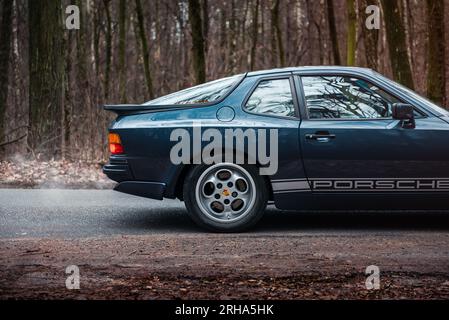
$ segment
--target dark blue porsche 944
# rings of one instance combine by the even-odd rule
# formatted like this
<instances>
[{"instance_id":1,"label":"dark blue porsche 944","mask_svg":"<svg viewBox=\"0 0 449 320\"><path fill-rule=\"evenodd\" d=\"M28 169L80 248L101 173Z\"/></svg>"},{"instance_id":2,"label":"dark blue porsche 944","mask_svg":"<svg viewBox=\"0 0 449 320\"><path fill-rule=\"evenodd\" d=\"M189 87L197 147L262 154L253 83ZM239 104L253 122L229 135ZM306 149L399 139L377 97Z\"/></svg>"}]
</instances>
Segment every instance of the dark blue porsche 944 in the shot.
<instances>
[{"instance_id":1,"label":"dark blue porsche 944","mask_svg":"<svg viewBox=\"0 0 449 320\"><path fill-rule=\"evenodd\" d=\"M155 199L178 198L185 202L188 214L197 224L212 230L229 232L242 230L253 226L262 216L269 201L282 210L340 209L449 209L449 112L408 89L371 70L358 68L330 67L300 67L247 73L211 82L158 98L141 105L106 105L105 109L116 113L117 117L109 129L110 162L104 166L104 174L118 182L115 190L126 193Z\"/></svg>"}]
</instances>

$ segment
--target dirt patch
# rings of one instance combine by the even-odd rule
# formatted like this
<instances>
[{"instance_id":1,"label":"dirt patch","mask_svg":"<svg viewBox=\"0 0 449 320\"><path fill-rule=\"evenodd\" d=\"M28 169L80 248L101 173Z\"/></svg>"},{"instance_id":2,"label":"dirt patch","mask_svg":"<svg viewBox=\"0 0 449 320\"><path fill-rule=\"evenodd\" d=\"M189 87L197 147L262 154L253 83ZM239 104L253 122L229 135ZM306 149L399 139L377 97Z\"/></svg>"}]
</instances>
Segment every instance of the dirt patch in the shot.
<instances>
[{"instance_id":1,"label":"dirt patch","mask_svg":"<svg viewBox=\"0 0 449 320\"><path fill-rule=\"evenodd\" d=\"M390 238L383 236L360 239L350 237L312 236L300 237L278 236L211 235L185 236L142 236L71 240L1 240L0 245L0 298L5 299L218 299L449 299L449 272L448 235L434 233L431 238L421 232L405 237ZM366 266L377 264L381 271L381 289L372 291L366 289ZM80 272L81 290L67 290L65 268L69 265L78 265Z\"/></svg>"}]
</instances>

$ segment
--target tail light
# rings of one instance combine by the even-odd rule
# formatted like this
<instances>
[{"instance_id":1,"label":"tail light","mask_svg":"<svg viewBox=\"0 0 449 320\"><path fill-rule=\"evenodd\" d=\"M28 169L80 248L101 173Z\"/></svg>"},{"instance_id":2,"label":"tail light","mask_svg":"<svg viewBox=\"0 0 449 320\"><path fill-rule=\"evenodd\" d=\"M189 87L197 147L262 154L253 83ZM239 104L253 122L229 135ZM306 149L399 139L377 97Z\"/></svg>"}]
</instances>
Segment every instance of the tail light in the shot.
<instances>
[{"instance_id":1,"label":"tail light","mask_svg":"<svg viewBox=\"0 0 449 320\"><path fill-rule=\"evenodd\" d=\"M124 149L122 144L121 141L120 136L116 133L109 133L109 149L111 154L114 155L124 154Z\"/></svg>"}]
</instances>

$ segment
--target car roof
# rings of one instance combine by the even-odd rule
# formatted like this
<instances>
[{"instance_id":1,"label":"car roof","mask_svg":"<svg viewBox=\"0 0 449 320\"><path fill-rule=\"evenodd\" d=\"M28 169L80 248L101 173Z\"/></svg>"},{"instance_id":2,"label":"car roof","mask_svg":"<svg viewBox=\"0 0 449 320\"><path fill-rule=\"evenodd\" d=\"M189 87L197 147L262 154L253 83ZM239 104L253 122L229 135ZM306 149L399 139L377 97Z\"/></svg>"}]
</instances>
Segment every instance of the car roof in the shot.
<instances>
[{"instance_id":1,"label":"car roof","mask_svg":"<svg viewBox=\"0 0 449 320\"><path fill-rule=\"evenodd\" d=\"M274 74L291 72L312 71L319 71L324 72L322 71L337 72L349 72L369 74L372 75L374 71L370 69L366 68L356 67L332 66L303 66L299 67L295 67L281 68L266 70L248 72L247 76L257 76Z\"/></svg>"}]
</instances>

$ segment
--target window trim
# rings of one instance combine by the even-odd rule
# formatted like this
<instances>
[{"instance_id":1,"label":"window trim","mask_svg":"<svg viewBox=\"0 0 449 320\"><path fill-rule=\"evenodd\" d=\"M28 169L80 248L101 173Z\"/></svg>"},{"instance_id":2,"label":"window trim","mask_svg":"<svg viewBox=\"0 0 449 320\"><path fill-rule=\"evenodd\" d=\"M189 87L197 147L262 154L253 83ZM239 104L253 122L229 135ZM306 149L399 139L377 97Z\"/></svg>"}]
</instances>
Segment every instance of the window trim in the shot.
<instances>
[{"instance_id":1,"label":"window trim","mask_svg":"<svg viewBox=\"0 0 449 320\"><path fill-rule=\"evenodd\" d=\"M241 105L242 111L248 114L266 117L282 119L295 120L301 120L300 109L298 97L298 93L294 82L294 78L292 74L275 75L267 76L259 78L251 87L244 99ZM285 116L270 114L265 114L251 111L247 110L246 106L249 100L253 94L257 89L260 83L264 81L269 81L272 80L288 80L290 85L290 89L294 106L295 112L294 116Z\"/></svg>"},{"instance_id":2,"label":"window trim","mask_svg":"<svg viewBox=\"0 0 449 320\"><path fill-rule=\"evenodd\" d=\"M298 91L299 97L298 99L302 102L301 114L304 120L311 121L375 121L377 120L384 121L388 120L391 121L395 120L391 117L373 118L322 118L323 119L310 118L302 80L303 77L324 77L328 76L339 77L351 77L368 82L368 83L377 87L403 103L407 103L412 105L415 111L422 115L415 119L423 119L429 117L429 113L423 110L414 103L410 103L409 101L404 102L404 99L393 92L387 88L383 84L379 83L368 77L361 74L356 74L348 72L300 72L294 74L295 78L295 81L299 87Z\"/></svg>"}]
</instances>

